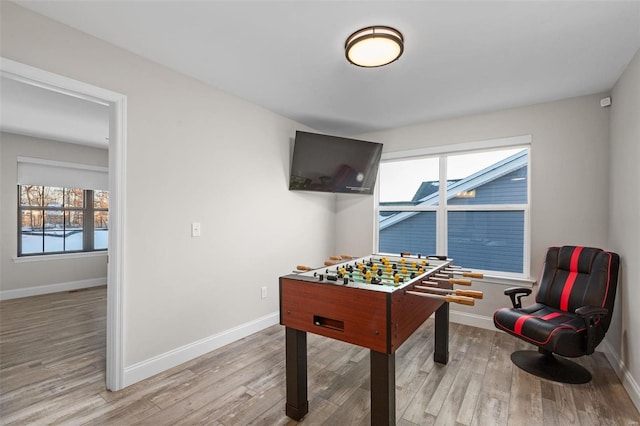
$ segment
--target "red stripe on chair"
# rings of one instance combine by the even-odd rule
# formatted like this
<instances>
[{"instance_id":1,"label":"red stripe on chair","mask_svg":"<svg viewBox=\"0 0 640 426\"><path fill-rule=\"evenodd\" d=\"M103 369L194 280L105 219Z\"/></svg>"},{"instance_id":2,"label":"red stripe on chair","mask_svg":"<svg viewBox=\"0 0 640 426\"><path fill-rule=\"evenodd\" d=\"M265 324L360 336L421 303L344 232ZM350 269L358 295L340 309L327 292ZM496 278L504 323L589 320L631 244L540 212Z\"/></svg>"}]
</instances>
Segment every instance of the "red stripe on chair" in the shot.
<instances>
[{"instance_id":1,"label":"red stripe on chair","mask_svg":"<svg viewBox=\"0 0 640 426\"><path fill-rule=\"evenodd\" d=\"M522 334L522 329L524 324L528 319L536 317L533 315L523 315L516 320L513 331L517 334L520 335ZM542 317L540 317L540 319L545 320L549 320L562 315L563 314L555 312L546 315Z\"/></svg>"},{"instance_id":2,"label":"red stripe on chair","mask_svg":"<svg viewBox=\"0 0 640 426\"><path fill-rule=\"evenodd\" d=\"M572 255L570 262L570 271L573 272L577 272L578 270L578 265L579 257L583 248L584 247L576 247L573 252Z\"/></svg>"},{"instance_id":3,"label":"red stripe on chair","mask_svg":"<svg viewBox=\"0 0 640 426\"><path fill-rule=\"evenodd\" d=\"M561 296L560 309L564 311L568 311L569 297L571 293L572 288L574 284L578 274L578 261L583 247L576 247L573 252L571 257L570 264L570 272L565 282Z\"/></svg>"},{"instance_id":4,"label":"red stripe on chair","mask_svg":"<svg viewBox=\"0 0 640 426\"><path fill-rule=\"evenodd\" d=\"M516 320L514 327L514 333L521 335L523 326L525 321L534 317L531 315L523 315Z\"/></svg>"},{"instance_id":5,"label":"red stripe on chair","mask_svg":"<svg viewBox=\"0 0 640 426\"><path fill-rule=\"evenodd\" d=\"M612 258L611 253L606 253L609 257L609 261L607 267L607 284L604 297L602 302L601 307L605 307L609 290L611 277L611 271L610 273ZM600 318L596 319L599 323Z\"/></svg>"},{"instance_id":6,"label":"red stripe on chair","mask_svg":"<svg viewBox=\"0 0 640 426\"><path fill-rule=\"evenodd\" d=\"M540 318L540 319L545 320L547 321L562 315L562 314L557 312L553 312L553 313L548 314Z\"/></svg>"}]
</instances>

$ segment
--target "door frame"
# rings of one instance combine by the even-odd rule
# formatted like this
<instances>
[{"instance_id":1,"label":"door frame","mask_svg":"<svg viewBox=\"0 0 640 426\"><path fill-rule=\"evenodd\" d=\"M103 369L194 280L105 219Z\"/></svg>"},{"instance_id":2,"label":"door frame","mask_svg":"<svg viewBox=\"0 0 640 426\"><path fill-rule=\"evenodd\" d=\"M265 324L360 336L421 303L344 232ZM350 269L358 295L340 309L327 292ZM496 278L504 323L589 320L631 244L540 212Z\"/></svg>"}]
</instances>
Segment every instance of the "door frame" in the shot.
<instances>
[{"instance_id":1,"label":"door frame","mask_svg":"<svg viewBox=\"0 0 640 426\"><path fill-rule=\"evenodd\" d=\"M109 228L107 279L107 319L106 342L106 388L116 392L124 387L124 314L125 263L126 173L127 99L125 95L8 59L0 56L0 71L2 76L27 84L108 106L110 111L109 122L109 140L108 159L109 181Z\"/></svg>"}]
</instances>

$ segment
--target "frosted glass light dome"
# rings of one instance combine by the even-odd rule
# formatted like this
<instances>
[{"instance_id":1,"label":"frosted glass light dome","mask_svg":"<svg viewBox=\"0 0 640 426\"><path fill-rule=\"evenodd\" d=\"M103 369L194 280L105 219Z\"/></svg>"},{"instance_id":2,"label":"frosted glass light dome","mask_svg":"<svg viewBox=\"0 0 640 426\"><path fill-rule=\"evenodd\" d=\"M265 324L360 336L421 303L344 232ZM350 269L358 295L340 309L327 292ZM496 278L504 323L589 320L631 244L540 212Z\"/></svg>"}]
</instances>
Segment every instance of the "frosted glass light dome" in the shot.
<instances>
[{"instance_id":1,"label":"frosted glass light dome","mask_svg":"<svg viewBox=\"0 0 640 426\"><path fill-rule=\"evenodd\" d=\"M348 61L355 65L363 67L379 67L390 63L396 60L402 55L404 47L404 40L402 34L393 28L384 26L373 26L358 30L349 36L345 43L345 55Z\"/></svg>"}]
</instances>

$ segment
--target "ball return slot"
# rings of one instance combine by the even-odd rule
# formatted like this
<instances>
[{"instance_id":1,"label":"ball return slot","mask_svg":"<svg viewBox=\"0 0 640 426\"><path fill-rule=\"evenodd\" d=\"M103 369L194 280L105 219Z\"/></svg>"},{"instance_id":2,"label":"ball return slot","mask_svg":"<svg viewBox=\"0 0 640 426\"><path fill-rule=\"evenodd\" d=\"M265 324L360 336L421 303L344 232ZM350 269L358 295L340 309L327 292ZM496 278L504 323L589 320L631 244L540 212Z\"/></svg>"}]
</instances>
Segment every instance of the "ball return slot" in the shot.
<instances>
[{"instance_id":1,"label":"ball return slot","mask_svg":"<svg viewBox=\"0 0 640 426\"><path fill-rule=\"evenodd\" d=\"M334 330L344 332L344 322L337 320L323 317L318 315L314 315L313 318L314 325Z\"/></svg>"}]
</instances>

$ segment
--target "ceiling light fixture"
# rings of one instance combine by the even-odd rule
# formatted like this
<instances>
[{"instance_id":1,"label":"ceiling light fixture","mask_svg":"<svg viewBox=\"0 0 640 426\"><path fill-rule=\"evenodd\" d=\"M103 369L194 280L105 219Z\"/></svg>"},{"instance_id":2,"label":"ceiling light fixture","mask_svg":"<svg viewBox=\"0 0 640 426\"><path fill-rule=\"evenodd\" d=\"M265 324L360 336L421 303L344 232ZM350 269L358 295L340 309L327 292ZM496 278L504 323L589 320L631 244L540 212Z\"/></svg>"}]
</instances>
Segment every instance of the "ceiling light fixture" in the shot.
<instances>
[{"instance_id":1,"label":"ceiling light fixture","mask_svg":"<svg viewBox=\"0 0 640 426\"><path fill-rule=\"evenodd\" d=\"M396 60L402 55L404 48L404 39L402 34L397 30L393 28L385 26L371 26L359 30L350 35L345 42L345 55L348 61L355 65L363 67L378 67L386 65Z\"/></svg>"}]
</instances>

